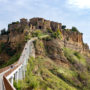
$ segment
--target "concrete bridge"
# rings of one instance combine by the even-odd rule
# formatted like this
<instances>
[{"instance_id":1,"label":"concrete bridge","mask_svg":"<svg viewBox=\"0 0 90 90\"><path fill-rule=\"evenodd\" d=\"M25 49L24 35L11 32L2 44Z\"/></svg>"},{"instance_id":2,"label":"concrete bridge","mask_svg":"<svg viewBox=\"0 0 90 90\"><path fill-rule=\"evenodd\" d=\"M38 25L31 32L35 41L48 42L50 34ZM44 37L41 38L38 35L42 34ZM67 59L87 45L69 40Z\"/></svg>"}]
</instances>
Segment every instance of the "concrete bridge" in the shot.
<instances>
[{"instance_id":1,"label":"concrete bridge","mask_svg":"<svg viewBox=\"0 0 90 90\"><path fill-rule=\"evenodd\" d=\"M26 67L30 56L36 57L35 56L35 52L33 44L33 40L34 41L38 38L34 38L30 40L26 43L22 53L18 61L11 65L7 67L0 69L0 90L16 90L13 85L14 79L17 83L18 80L23 80L25 77Z\"/></svg>"}]
</instances>

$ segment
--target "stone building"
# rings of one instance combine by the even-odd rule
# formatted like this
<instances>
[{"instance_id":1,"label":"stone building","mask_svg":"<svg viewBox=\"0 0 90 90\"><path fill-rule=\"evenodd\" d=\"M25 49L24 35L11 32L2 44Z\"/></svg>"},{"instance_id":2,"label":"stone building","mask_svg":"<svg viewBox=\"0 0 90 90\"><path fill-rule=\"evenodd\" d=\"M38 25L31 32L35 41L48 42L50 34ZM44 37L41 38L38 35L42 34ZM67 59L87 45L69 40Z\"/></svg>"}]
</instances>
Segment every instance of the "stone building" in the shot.
<instances>
[{"instance_id":1,"label":"stone building","mask_svg":"<svg viewBox=\"0 0 90 90\"><path fill-rule=\"evenodd\" d=\"M37 29L51 29L55 31L57 29L61 29L62 25L63 24L55 22L47 20L46 20L42 18L32 18L31 20L30 18L30 23L29 24L36 27L34 28Z\"/></svg>"}]
</instances>

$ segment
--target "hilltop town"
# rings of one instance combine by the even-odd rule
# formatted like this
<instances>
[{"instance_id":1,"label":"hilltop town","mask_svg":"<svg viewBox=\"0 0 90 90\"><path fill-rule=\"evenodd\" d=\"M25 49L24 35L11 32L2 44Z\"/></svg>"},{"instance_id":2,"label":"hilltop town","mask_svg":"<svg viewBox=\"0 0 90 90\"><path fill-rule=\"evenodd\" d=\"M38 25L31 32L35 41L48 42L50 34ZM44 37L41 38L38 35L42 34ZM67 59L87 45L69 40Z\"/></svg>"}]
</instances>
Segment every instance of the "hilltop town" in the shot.
<instances>
[{"instance_id":1,"label":"hilltop town","mask_svg":"<svg viewBox=\"0 0 90 90\"><path fill-rule=\"evenodd\" d=\"M48 30L49 29L54 30L52 31L56 31L58 28L62 34L63 38L61 41L61 46L65 46L73 49L78 51L82 53L87 53L89 52L89 48L88 45L83 42L83 34L78 31L73 31L70 29L64 29L62 23L55 22L43 19L44 18L33 18L29 20L28 20L24 18L23 18L19 20L21 21L19 22L20 21L14 22L12 22L12 23L8 25L8 29L7 31L3 30L1 32L0 39L0 43L9 43L11 48L15 48L16 46L14 45L21 43L19 42L23 42L24 40L24 34L25 30L27 31L26 27L30 28L29 29L28 31L34 31L38 29L43 31L44 32Z\"/></svg>"}]
</instances>

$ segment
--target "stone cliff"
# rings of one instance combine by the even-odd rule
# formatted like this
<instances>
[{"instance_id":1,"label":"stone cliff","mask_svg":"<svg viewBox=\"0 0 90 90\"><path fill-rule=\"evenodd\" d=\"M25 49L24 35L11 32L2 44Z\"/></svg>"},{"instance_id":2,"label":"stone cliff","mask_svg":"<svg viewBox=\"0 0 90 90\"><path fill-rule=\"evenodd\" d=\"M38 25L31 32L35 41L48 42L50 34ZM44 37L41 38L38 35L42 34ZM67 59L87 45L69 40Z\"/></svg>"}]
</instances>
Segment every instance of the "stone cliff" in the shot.
<instances>
[{"instance_id":1,"label":"stone cliff","mask_svg":"<svg viewBox=\"0 0 90 90\"><path fill-rule=\"evenodd\" d=\"M18 45L23 44L23 46L25 42L24 39L25 34L26 30L29 31L34 31L38 29L43 30L41 31L45 32L49 29L53 30L51 31L56 31L58 28L62 34L62 38L63 37L61 41L60 39L58 43L60 43L61 47L66 47L79 51L77 52L86 53L84 54L90 53L89 48L87 44L84 44L83 39L83 34L79 32L73 32L73 31L69 29L70 30L64 29L62 27L62 23L59 23L43 19L44 18L33 18L28 21L27 19L23 18L21 19L19 20L21 21L14 22L8 25L8 34L4 33L6 34L0 35L0 44L3 43L8 43L9 45L12 49L16 49Z\"/></svg>"}]
</instances>

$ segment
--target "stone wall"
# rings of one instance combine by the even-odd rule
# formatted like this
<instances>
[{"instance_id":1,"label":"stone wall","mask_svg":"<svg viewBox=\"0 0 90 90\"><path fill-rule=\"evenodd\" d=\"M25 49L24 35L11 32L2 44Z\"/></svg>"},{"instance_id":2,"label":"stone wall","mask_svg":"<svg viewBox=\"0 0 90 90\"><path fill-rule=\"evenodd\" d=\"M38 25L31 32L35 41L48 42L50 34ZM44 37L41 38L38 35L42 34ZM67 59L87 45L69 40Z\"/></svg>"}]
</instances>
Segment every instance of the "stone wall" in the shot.
<instances>
[{"instance_id":1,"label":"stone wall","mask_svg":"<svg viewBox=\"0 0 90 90\"><path fill-rule=\"evenodd\" d=\"M61 29L62 25L63 24L55 22L47 20L46 20L42 18L34 18L30 19L30 20L29 24L36 27L34 28L37 29L51 29L55 31L57 29Z\"/></svg>"},{"instance_id":2,"label":"stone wall","mask_svg":"<svg viewBox=\"0 0 90 90\"><path fill-rule=\"evenodd\" d=\"M67 40L67 41L71 41L76 42L80 44L84 43L83 42L83 34L79 32L74 32L70 30L69 31L63 30L61 30L62 34L63 34L63 38Z\"/></svg>"}]
</instances>

